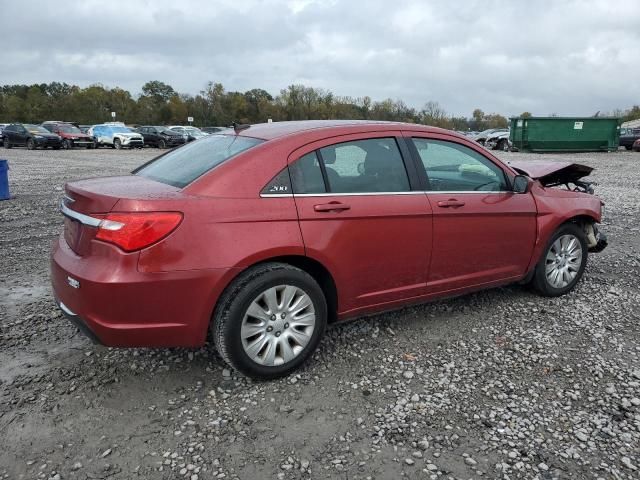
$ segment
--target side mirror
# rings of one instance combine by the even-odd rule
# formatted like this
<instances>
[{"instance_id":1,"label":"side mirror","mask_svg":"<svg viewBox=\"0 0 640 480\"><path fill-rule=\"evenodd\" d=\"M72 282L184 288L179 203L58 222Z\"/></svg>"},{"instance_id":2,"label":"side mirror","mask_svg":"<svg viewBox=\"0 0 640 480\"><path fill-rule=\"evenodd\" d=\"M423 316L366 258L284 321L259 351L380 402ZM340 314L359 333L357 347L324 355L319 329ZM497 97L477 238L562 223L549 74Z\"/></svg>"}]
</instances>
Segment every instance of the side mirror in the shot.
<instances>
[{"instance_id":1,"label":"side mirror","mask_svg":"<svg viewBox=\"0 0 640 480\"><path fill-rule=\"evenodd\" d=\"M527 193L529 186L529 178L524 175L516 175L513 180L513 192L518 194Z\"/></svg>"}]
</instances>

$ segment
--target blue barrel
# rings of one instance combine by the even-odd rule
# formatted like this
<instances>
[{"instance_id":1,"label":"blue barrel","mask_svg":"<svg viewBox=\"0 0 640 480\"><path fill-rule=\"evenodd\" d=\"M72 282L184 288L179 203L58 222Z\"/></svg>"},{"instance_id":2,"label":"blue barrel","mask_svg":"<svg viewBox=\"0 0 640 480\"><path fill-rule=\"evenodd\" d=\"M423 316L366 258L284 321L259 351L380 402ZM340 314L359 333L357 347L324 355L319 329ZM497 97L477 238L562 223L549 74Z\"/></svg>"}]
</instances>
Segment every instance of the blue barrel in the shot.
<instances>
[{"instance_id":1,"label":"blue barrel","mask_svg":"<svg viewBox=\"0 0 640 480\"><path fill-rule=\"evenodd\" d=\"M8 172L9 168L7 160L0 160L0 200L6 200L10 198L8 179Z\"/></svg>"}]
</instances>

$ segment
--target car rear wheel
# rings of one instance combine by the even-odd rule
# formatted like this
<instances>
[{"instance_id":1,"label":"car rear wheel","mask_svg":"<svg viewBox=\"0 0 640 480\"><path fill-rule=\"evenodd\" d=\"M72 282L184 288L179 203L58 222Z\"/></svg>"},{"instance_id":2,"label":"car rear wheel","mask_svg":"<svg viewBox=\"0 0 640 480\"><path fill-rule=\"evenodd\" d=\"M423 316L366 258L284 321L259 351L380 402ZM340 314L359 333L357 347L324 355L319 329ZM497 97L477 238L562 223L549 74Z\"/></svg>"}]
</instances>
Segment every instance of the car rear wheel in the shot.
<instances>
[{"instance_id":1,"label":"car rear wheel","mask_svg":"<svg viewBox=\"0 0 640 480\"><path fill-rule=\"evenodd\" d=\"M122 148L122 145L121 140L116 138L115 140L114 138L114 142L113 144L115 149L119 149L118 150Z\"/></svg>"},{"instance_id":2,"label":"car rear wheel","mask_svg":"<svg viewBox=\"0 0 640 480\"><path fill-rule=\"evenodd\" d=\"M533 287L542 295L551 297L565 294L572 290L581 278L587 263L588 251L585 233L577 224L569 223L561 226L553 235L536 267L532 282Z\"/></svg>"},{"instance_id":3,"label":"car rear wheel","mask_svg":"<svg viewBox=\"0 0 640 480\"><path fill-rule=\"evenodd\" d=\"M26 144L27 149L32 150L36 149L35 148L35 143L33 139L29 139Z\"/></svg>"},{"instance_id":4,"label":"car rear wheel","mask_svg":"<svg viewBox=\"0 0 640 480\"><path fill-rule=\"evenodd\" d=\"M8 139L9 138L5 138L3 142L3 145L5 149L10 149L11 147L11 145Z\"/></svg>"},{"instance_id":5,"label":"car rear wheel","mask_svg":"<svg viewBox=\"0 0 640 480\"><path fill-rule=\"evenodd\" d=\"M226 363L247 376L258 379L272 379L287 375L297 368L311 356L319 343L327 323L327 307L325 297L318 283L307 273L295 267L280 263L267 263L250 269L239 276L225 291L216 308L211 329L211 334L218 351Z\"/></svg>"}]
</instances>

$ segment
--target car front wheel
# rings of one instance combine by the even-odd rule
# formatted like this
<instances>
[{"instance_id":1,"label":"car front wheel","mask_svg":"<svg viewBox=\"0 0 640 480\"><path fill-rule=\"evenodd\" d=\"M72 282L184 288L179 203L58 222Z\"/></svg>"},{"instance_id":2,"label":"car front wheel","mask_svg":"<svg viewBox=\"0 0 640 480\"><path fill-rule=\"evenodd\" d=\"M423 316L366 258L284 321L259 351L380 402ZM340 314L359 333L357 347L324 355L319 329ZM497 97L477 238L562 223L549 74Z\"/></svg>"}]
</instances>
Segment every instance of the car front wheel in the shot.
<instances>
[{"instance_id":1,"label":"car front wheel","mask_svg":"<svg viewBox=\"0 0 640 480\"><path fill-rule=\"evenodd\" d=\"M581 278L587 263L588 251L585 233L577 224L569 223L561 226L553 235L536 267L532 283L534 287L540 294L551 297L565 294L572 290Z\"/></svg>"},{"instance_id":2,"label":"car front wheel","mask_svg":"<svg viewBox=\"0 0 640 480\"><path fill-rule=\"evenodd\" d=\"M27 149L32 150L34 150L36 146L35 147L35 143L33 139L29 139L26 144Z\"/></svg>"},{"instance_id":3,"label":"car front wheel","mask_svg":"<svg viewBox=\"0 0 640 480\"><path fill-rule=\"evenodd\" d=\"M114 141L114 148L119 150L123 147L122 146L121 140L116 138Z\"/></svg>"},{"instance_id":4,"label":"car front wheel","mask_svg":"<svg viewBox=\"0 0 640 480\"><path fill-rule=\"evenodd\" d=\"M225 362L247 376L258 379L272 379L287 375L297 368L313 354L319 343L327 323L327 304L322 290L312 276L297 268L283 263L269 263L254 267L240 275L225 292L221 298L214 314L211 333L217 349Z\"/></svg>"}]
</instances>

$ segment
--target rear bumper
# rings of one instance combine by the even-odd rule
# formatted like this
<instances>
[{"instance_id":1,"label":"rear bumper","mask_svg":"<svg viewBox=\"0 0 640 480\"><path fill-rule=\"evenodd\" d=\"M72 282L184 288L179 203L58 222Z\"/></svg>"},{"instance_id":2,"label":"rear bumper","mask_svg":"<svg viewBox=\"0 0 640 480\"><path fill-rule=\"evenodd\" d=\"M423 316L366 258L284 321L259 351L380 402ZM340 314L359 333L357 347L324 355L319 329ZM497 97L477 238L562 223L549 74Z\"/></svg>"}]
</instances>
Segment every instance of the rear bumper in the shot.
<instances>
[{"instance_id":1,"label":"rear bumper","mask_svg":"<svg viewBox=\"0 0 640 480\"><path fill-rule=\"evenodd\" d=\"M234 274L232 269L213 269L190 271L147 273L137 271L137 254L94 255L86 257L76 256L61 235L54 245L51 257L51 278L54 296L58 305L64 313L78 328L95 342L114 347L196 347L205 344L209 322L216 302L227 282Z\"/></svg>"}]
</instances>

